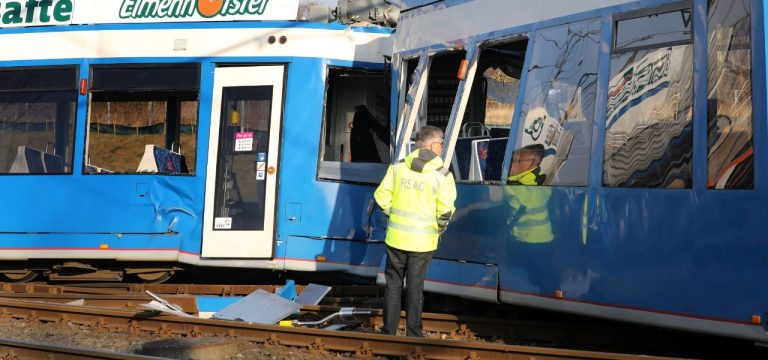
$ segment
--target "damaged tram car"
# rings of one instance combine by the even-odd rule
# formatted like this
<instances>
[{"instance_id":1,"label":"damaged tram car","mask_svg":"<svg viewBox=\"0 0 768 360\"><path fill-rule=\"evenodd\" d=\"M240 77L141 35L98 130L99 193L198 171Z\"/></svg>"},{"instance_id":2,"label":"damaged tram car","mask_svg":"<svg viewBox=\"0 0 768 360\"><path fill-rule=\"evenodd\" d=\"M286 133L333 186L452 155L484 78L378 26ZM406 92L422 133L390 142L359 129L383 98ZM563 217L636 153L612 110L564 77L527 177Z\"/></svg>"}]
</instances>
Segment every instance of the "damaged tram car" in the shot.
<instances>
[{"instance_id":1,"label":"damaged tram car","mask_svg":"<svg viewBox=\"0 0 768 360\"><path fill-rule=\"evenodd\" d=\"M393 82L400 111L393 161L405 157L415 130L429 124L446 130L444 156L457 181L458 196L454 218L441 240L427 276L425 290L494 302L509 303L766 342L768 287L762 285L768 274L768 245L764 215L768 212L768 156L755 150L766 150L766 77L764 1L743 0L602 0L558 1L478 0L406 1L394 37Z\"/></svg>"},{"instance_id":2,"label":"damaged tram car","mask_svg":"<svg viewBox=\"0 0 768 360\"><path fill-rule=\"evenodd\" d=\"M122 280L127 274L148 282L166 281L174 272L192 266L211 266L312 271L340 271L374 278L381 260L366 251L374 232L367 225L372 209L373 184L381 179L390 160L389 141L391 82L388 75L392 27L370 24L355 26L297 20L311 12L307 1L209 1L57 0L45 2L3 2L0 6L0 41L4 49L0 55L0 187L3 193L0 217L0 273L9 281L27 281L45 276L50 280Z\"/></svg>"}]
</instances>

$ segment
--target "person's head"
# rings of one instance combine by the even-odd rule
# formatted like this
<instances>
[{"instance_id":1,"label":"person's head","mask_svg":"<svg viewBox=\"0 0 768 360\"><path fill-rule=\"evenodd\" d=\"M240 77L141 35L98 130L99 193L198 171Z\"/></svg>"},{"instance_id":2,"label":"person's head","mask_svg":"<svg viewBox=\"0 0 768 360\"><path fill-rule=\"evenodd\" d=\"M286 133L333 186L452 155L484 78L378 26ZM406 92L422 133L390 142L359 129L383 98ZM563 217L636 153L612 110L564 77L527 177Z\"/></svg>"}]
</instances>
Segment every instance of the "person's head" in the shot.
<instances>
[{"instance_id":1,"label":"person's head","mask_svg":"<svg viewBox=\"0 0 768 360\"><path fill-rule=\"evenodd\" d=\"M443 148L444 134L442 130L438 128L433 126L428 125L421 128L417 134L416 143L419 149L426 149L431 151L438 155L441 155Z\"/></svg>"},{"instance_id":2,"label":"person's head","mask_svg":"<svg viewBox=\"0 0 768 360\"><path fill-rule=\"evenodd\" d=\"M520 149L516 150L513 154L510 170L510 175L512 176L534 169L540 165L544 154L544 147L540 144L536 144L534 145L529 145Z\"/></svg>"}]
</instances>

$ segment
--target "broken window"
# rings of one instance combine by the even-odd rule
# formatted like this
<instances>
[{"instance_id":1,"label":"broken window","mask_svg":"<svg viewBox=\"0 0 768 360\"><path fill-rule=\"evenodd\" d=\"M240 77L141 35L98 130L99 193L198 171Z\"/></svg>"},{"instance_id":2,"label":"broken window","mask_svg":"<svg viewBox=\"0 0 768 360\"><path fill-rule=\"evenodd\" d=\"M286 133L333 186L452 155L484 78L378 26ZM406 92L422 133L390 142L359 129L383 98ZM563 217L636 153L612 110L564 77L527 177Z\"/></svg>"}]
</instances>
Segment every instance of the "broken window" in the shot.
<instances>
[{"instance_id":1,"label":"broken window","mask_svg":"<svg viewBox=\"0 0 768 360\"><path fill-rule=\"evenodd\" d=\"M693 46L689 30L681 30L680 25L690 30L690 7L685 3L659 9L653 9L621 16L630 19L633 26L615 26L616 36L620 40L611 55L603 165L603 185L613 187L680 188L691 188L693 144L692 123L693 103ZM658 18L679 18L681 22L659 23ZM688 32L686 36L665 37L661 34L683 34ZM622 43L645 45L619 48ZM649 44L645 39L650 38L660 40Z\"/></svg>"},{"instance_id":2,"label":"broken window","mask_svg":"<svg viewBox=\"0 0 768 360\"><path fill-rule=\"evenodd\" d=\"M411 139L415 135L426 116L426 105L424 105L426 96L427 76L432 58L425 55L402 61L401 67L405 67L399 86L400 94L399 99L399 109L397 115L396 147L394 152L397 159L402 159L409 153L415 150L415 142Z\"/></svg>"},{"instance_id":3,"label":"broken window","mask_svg":"<svg viewBox=\"0 0 768 360\"><path fill-rule=\"evenodd\" d=\"M708 30L708 177L707 187L718 189L754 189L754 149L752 116L752 93L751 12L749 0L740 0L730 1L716 0L709 3Z\"/></svg>"},{"instance_id":4,"label":"broken window","mask_svg":"<svg viewBox=\"0 0 768 360\"><path fill-rule=\"evenodd\" d=\"M372 183L377 183L382 177L390 158L390 122L389 115L390 99L388 65L382 70L367 70L336 67L329 67L326 93L325 110L321 138L320 161L318 167L318 179Z\"/></svg>"},{"instance_id":5,"label":"broken window","mask_svg":"<svg viewBox=\"0 0 768 360\"><path fill-rule=\"evenodd\" d=\"M600 19L591 19L543 29L536 32L525 89L509 176L518 176L523 172L532 170L537 176L537 185L555 185L586 186L588 179L592 134L594 119L600 37ZM522 159L532 154L536 154L529 162Z\"/></svg>"},{"instance_id":6,"label":"broken window","mask_svg":"<svg viewBox=\"0 0 768 360\"><path fill-rule=\"evenodd\" d=\"M471 84L471 90L467 88L463 91L471 91L467 103L459 131L454 148L455 154L451 161L451 168L457 181L482 182L501 181L503 163L519 91L521 77L528 39L519 37L515 40L497 41L481 47L474 78Z\"/></svg>"},{"instance_id":7,"label":"broken window","mask_svg":"<svg viewBox=\"0 0 768 360\"><path fill-rule=\"evenodd\" d=\"M437 127L445 131L449 120L460 81L458 77L459 70L462 62L466 56L466 51L461 50L434 55L429 70L426 97L426 103L419 108L426 112L421 112L417 130L424 125L429 125Z\"/></svg>"},{"instance_id":8,"label":"broken window","mask_svg":"<svg viewBox=\"0 0 768 360\"><path fill-rule=\"evenodd\" d=\"M402 126L401 121L407 121L407 119L403 119L402 115L413 102L412 98L408 107L406 99L409 92L414 81L415 74L419 64L420 58L416 57L411 59L403 60L401 67L402 75L402 81L398 88L400 89L399 94L398 115L396 118L398 130L396 134L399 134Z\"/></svg>"},{"instance_id":9,"label":"broken window","mask_svg":"<svg viewBox=\"0 0 768 360\"><path fill-rule=\"evenodd\" d=\"M388 163L390 156L389 95L384 73L380 71L370 71L330 67L328 75L328 85L326 99L326 110L323 135L323 149L321 157L323 161L366 163Z\"/></svg>"},{"instance_id":10,"label":"broken window","mask_svg":"<svg viewBox=\"0 0 768 360\"><path fill-rule=\"evenodd\" d=\"M651 9L635 12L628 16L619 16L615 24L615 37L614 50L627 50L647 47L649 48L690 43L692 39L691 11L687 2L680 6L674 5L670 7L670 11ZM677 6L679 9L671 10Z\"/></svg>"}]
</instances>

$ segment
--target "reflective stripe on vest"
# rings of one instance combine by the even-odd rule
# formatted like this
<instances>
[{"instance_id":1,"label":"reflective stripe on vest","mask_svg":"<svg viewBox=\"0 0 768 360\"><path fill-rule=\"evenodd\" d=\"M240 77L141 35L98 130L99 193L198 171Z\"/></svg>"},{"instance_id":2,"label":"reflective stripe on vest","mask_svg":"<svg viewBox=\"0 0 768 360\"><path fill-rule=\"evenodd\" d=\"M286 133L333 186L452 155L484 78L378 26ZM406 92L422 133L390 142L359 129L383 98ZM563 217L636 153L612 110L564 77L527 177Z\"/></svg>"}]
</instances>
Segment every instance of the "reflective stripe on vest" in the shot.
<instances>
[{"instance_id":1,"label":"reflective stripe on vest","mask_svg":"<svg viewBox=\"0 0 768 360\"><path fill-rule=\"evenodd\" d=\"M526 208L526 215L533 216L531 215L536 215L538 214L547 212L548 214L548 209L546 205L546 203L544 206L533 208Z\"/></svg>"},{"instance_id":2,"label":"reflective stripe on vest","mask_svg":"<svg viewBox=\"0 0 768 360\"><path fill-rule=\"evenodd\" d=\"M416 219L429 222L435 220L434 216L429 216L416 212L407 210L399 209L392 208L390 211L390 215L400 216L405 217Z\"/></svg>"},{"instance_id":3,"label":"reflective stripe on vest","mask_svg":"<svg viewBox=\"0 0 768 360\"><path fill-rule=\"evenodd\" d=\"M546 219L532 220L522 221L518 222L517 226L520 228L530 228L542 225L547 225L550 223L548 218L544 218Z\"/></svg>"},{"instance_id":4,"label":"reflective stripe on vest","mask_svg":"<svg viewBox=\"0 0 768 360\"><path fill-rule=\"evenodd\" d=\"M529 243L546 243L553 240L552 228L549 217L548 204L551 192L549 188L544 188L528 185L513 185L505 187L505 194L509 197L508 201L514 212L520 211L519 217L512 224L512 235L518 241ZM519 180L526 180L525 176L519 178ZM530 175L533 179L533 174L529 172L525 174ZM509 180L514 180L511 176Z\"/></svg>"},{"instance_id":5,"label":"reflective stripe on vest","mask_svg":"<svg viewBox=\"0 0 768 360\"><path fill-rule=\"evenodd\" d=\"M528 208L525 209L525 213L520 218L513 228L514 235L518 238L519 241L531 243L543 243L552 241L553 237L547 204L548 196L544 197L541 193L535 192L529 192L526 201L530 204L540 204L540 206Z\"/></svg>"},{"instance_id":6,"label":"reflective stripe on vest","mask_svg":"<svg viewBox=\"0 0 768 360\"><path fill-rule=\"evenodd\" d=\"M433 228L413 226L401 224L394 222L390 222L389 227L393 229L416 234L422 234L433 235L431 234L437 235L438 231Z\"/></svg>"}]
</instances>

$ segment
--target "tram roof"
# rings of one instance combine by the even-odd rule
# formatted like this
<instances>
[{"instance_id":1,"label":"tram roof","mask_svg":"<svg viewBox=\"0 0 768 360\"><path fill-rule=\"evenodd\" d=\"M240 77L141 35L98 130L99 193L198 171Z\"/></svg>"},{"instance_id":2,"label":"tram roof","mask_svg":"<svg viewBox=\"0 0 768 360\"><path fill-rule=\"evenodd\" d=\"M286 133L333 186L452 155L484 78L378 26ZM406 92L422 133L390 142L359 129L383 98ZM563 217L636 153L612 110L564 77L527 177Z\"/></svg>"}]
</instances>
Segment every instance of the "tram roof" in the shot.
<instances>
[{"instance_id":1,"label":"tram roof","mask_svg":"<svg viewBox=\"0 0 768 360\"><path fill-rule=\"evenodd\" d=\"M617 6L628 9L638 0L539 0L535 1L523 0L403 0L403 12L400 17L396 31L395 52L405 51L427 47L439 44L446 44L476 36L506 29L522 28L531 24L546 22L554 19L572 17L587 17L591 14L598 16L596 10ZM659 0L659 4L665 0Z\"/></svg>"}]
</instances>

